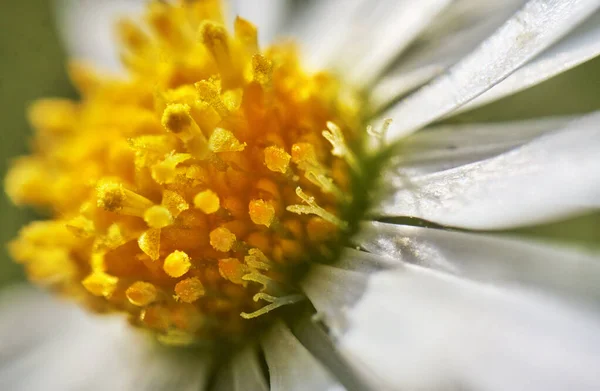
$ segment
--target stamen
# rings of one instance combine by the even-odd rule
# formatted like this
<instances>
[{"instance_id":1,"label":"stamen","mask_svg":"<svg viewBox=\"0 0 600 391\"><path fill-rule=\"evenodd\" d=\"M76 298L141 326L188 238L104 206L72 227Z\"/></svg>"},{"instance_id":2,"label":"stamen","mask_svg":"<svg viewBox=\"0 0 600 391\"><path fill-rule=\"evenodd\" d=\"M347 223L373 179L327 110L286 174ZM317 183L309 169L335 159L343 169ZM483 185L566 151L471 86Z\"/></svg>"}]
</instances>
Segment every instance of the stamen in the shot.
<instances>
[{"instance_id":1,"label":"stamen","mask_svg":"<svg viewBox=\"0 0 600 391\"><path fill-rule=\"evenodd\" d=\"M120 183L110 180L105 180L100 182L96 189L98 207L111 212L121 213L127 215L142 217L146 209L147 209L153 205L152 201L132 191L127 189Z\"/></svg>"},{"instance_id":2,"label":"stamen","mask_svg":"<svg viewBox=\"0 0 600 391\"><path fill-rule=\"evenodd\" d=\"M138 240L138 244L141 250L153 260L158 260L160 253L159 254L160 247L160 241L161 229L149 229L140 235Z\"/></svg>"},{"instance_id":3,"label":"stamen","mask_svg":"<svg viewBox=\"0 0 600 391\"><path fill-rule=\"evenodd\" d=\"M254 248L249 250L247 255L244 260L248 266L254 269L260 270L267 271L271 269L270 260L265 256L263 252L256 248Z\"/></svg>"},{"instance_id":4,"label":"stamen","mask_svg":"<svg viewBox=\"0 0 600 391\"><path fill-rule=\"evenodd\" d=\"M247 144L245 143L240 143L238 139L234 136L232 132L222 128L216 128L211 135L208 142L209 149L213 152L230 152L243 151Z\"/></svg>"},{"instance_id":5,"label":"stamen","mask_svg":"<svg viewBox=\"0 0 600 391\"><path fill-rule=\"evenodd\" d=\"M225 252L229 252L233 247L236 241L236 235L234 234L226 228L220 227L210 232L210 243L213 248L218 251Z\"/></svg>"},{"instance_id":6,"label":"stamen","mask_svg":"<svg viewBox=\"0 0 600 391\"><path fill-rule=\"evenodd\" d=\"M173 217L170 212L166 207L159 205L154 205L146 210L144 214L144 219L149 226L149 227L158 229L163 228L172 224L173 222Z\"/></svg>"},{"instance_id":7,"label":"stamen","mask_svg":"<svg viewBox=\"0 0 600 391\"><path fill-rule=\"evenodd\" d=\"M234 29L236 38L241 42L247 53L256 53L258 50L258 36L256 27L248 21L238 16L234 23Z\"/></svg>"},{"instance_id":8,"label":"stamen","mask_svg":"<svg viewBox=\"0 0 600 391\"><path fill-rule=\"evenodd\" d=\"M112 295L117 288L118 278L101 272L94 272L91 274L82 281L83 286L91 293L96 296L101 296L108 297Z\"/></svg>"},{"instance_id":9,"label":"stamen","mask_svg":"<svg viewBox=\"0 0 600 391\"><path fill-rule=\"evenodd\" d=\"M202 211L207 214L212 214L216 212L220 209L220 200L217 194L211 190L207 189L197 194L194 198L194 206Z\"/></svg>"},{"instance_id":10,"label":"stamen","mask_svg":"<svg viewBox=\"0 0 600 391\"><path fill-rule=\"evenodd\" d=\"M174 278L178 278L186 274L190 269L191 265L191 261L189 256L185 252L181 251L174 251L166 257L163 265L163 269L167 275Z\"/></svg>"},{"instance_id":11,"label":"stamen","mask_svg":"<svg viewBox=\"0 0 600 391\"><path fill-rule=\"evenodd\" d=\"M192 278L185 279L181 281L176 284L174 290L176 294L176 298L181 301L185 303L192 303L196 301L202 297L205 293L205 289L202 283L199 278L195 277L190 277Z\"/></svg>"},{"instance_id":12,"label":"stamen","mask_svg":"<svg viewBox=\"0 0 600 391\"><path fill-rule=\"evenodd\" d=\"M343 134L341 130L337 125L332 122L328 121L327 124L329 131L326 130L322 132L323 136L330 142L333 148L331 151L332 155L343 158L354 171L357 172L360 170L358 163L355 156L346 144Z\"/></svg>"},{"instance_id":13,"label":"stamen","mask_svg":"<svg viewBox=\"0 0 600 391\"><path fill-rule=\"evenodd\" d=\"M257 200L251 200L249 204L249 214L252 222L258 225L263 225L269 228L273 222L275 218L275 209L272 204L261 199Z\"/></svg>"},{"instance_id":14,"label":"stamen","mask_svg":"<svg viewBox=\"0 0 600 391\"><path fill-rule=\"evenodd\" d=\"M285 174L289 168L289 164L291 157L285 150L276 146L272 146L265 148L264 152L265 160L265 164L269 170L275 172L279 172Z\"/></svg>"},{"instance_id":15,"label":"stamen","mask_svg":"<svg viewBox=\"0 0 600 391\"><path fill-rule=\"evenodd\" d=\"M248 268L244 265L236 258L227 258L225 259L220 259L218 263L219 271L220 275L225 279L234 283L234 284L246 286L246 282L243 280L243 276L248 273Z\"/></svg>"},{"instance_id":16,"label":"stamen","mask_svg":"<svg viewBox=\"0 0 600 391\"><path fill-rule=\"evenodd\" d=\"M147 306L156 300L157 296L157 291L156 287L152 284L147 282L139 281L134 283L126 290L126 294L127 298L131 304L141 307Z\"/></svg>"},{"instance_id":17,"label":"stamen","mask_svg":"<svg viewBox=\"0 0 600 391\"><path fill-rule=\"evenodd\" d=\"M250 319L258 317L285 305L289 305L297 303L305 299L304 295L292 295L281 297L274 297L263 293L259 293L254 296L254 301L263 300L272 303L265 306L258 310L251 313L241 312L240 316L245 319Z\"/></svg>"},{"instance_id":18,"label":"stamen","mask_svg":"<svg viewBox=\"0 0 600 391\"><path fill-rule=\"evenodd\" d=\"M334 215L322 208L318 206L314 198L315 197L310 197L304 193L300 187L296 187L296 194L308 205L292 205L285 208L290 212L298 214L314 214L335 225L342 229L346 229L348 225L347 222L343 221Z\"/></svg>"}]
</instances>

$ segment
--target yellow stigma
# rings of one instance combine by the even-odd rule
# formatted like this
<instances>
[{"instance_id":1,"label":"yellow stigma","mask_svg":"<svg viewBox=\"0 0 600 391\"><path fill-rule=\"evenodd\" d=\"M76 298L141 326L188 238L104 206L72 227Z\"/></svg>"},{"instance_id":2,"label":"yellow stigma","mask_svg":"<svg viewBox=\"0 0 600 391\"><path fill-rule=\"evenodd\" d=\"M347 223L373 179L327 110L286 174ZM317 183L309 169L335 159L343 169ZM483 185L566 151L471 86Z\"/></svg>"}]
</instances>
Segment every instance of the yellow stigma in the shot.
<instances>
[{"instance_id":1,"label":"yellow stigma","mask_svg":"<svg viewBox=\"0 0 600 391\"><path fill-rule=\"evenodd\" d=\"M133 325L154 331L162 342L179 344L236 337L257 328L272 310L302 300L294 271L316 259L331 260L348 225L342 213L352 201L350 183L358 163L350 146L355 144L360 119L356 95L328 73L308 73L303 69L292 44L280 44L260 49L254 24L237 17L233 33L226 29L219 0L150 2L143 23L127 20L118 23L122 60L129 73L125 79L104 78L83 64L72 64L70 73L83 98L78 102L46 99L33 105L28 113L35 130L35 153L17 160L6 178L6 191L15 203L32 205L47 211L51 219L26 226L9 246L13 257L25 267L31 280L76 299L99 311L113 310L126 313Z\"/></svg>"}]
</instances>

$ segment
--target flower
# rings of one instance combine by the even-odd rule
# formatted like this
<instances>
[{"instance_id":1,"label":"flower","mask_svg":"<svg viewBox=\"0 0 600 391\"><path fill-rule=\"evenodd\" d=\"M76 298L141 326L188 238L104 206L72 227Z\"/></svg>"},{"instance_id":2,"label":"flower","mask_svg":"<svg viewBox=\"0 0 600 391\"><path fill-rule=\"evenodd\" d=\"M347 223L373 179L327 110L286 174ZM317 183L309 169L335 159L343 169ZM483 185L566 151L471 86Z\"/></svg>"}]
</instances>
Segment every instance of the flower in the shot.
<instances>
[{"instance_id":1,"label":"flower","mask_svg":"<svg viewBox=\"0 0 600 391\"><path fill-rule=\"evenodd\" d=\"M25 227L10 247L15 259L25 265L30 279L100 312L114 312L116 316L94 317L24 287L3 299L2 331L14 337L1 350L17 358L5 372L10 389L271 389L275 390L340 389L597 389L595 370L600 360L598 303L600 274L598 255L545 243L475 231L497 231L564 219L598 210L600 195L598 112L576 119L559 117L495 124L435 125L439 120L525 89L599 55L598 0L513 0L498 4L428 0L417 5L383 1L369 14L370 2L322 2L295 27L310 39L301 61L290 43L277 43L259 51L255 26L237 17L232 34L225 31L219 0L149 3L145 28L125 20L119 27L128 79L107 78L75 64L71 74L83 97L80 103L50 99L31 106L31 119L37 130L35 153L16 162L6 179L6 190L15 202L49 208L50 218ZM328 72L308 72L302 62L327 68ZM32 341L43 341L25 356ZM396 61L405 49L409 58Z\"/></svg>"}]
</instances>

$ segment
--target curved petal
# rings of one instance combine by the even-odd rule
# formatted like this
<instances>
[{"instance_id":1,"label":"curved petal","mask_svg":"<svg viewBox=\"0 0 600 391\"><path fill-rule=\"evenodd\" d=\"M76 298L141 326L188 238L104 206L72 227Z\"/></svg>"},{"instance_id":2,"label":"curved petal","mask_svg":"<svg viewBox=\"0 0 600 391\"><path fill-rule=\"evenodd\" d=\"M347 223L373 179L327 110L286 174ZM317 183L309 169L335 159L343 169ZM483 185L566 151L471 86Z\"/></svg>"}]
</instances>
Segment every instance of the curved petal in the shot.
<instances>
[{"instance_id":1,"label":"curved petal","mask_svg":"<svg viewBox=\"0 0 600 391\"><path fill-rule=\"evenodd\" d=\"M378 273L371 277L365 294L348 313L350 329L339 342L342 351L353 357L396 389L442 390L520 391L531 390L560 391L569 389L590 391L599 389L600 385L597 369L600 364L600 319L597 315L551 301L544 297L513 289L509 290L498 289L448 276L415 266L408 265L402 269Z\"/></svg>"},{"instance_id":2,"label":"curved petal","mask_svg":"<svg viewBox=\"0 0 600 391\"><path fill-rule=\"evenodd\" d=\"M395 187L395 193L376 207L375 213L385 216L405 216L421 218L443 225L474 229L498 229L538 224L588 212L600 207L600 111L574 122L562 130L544 135L523 146L493 158L440 172L409 179L396 174L385 173L384 181Z\"/></svg>"},{"instance_id":3,"label":"curved petal","mask_svg":"<svg viewBox=\"0 0 600 391\"><path fill-rule=\"evenodd\" d=\"M480 107L533 86L575 67L600 55L600 12L598 12L566 37L543 53L537 58L518 70L503 81L457 110L452 115L457 114Z\"/></svg>"},{"instance_id":4,"label":"curved petal","mask_svg":"<svg viewBox=\"0 0 600 391\"><path fill-rule=\"evenodd\" d=\"M394 142L409 133L442 117L481 94L495 85L577 26L600 7L600 0L531 0L496 32L469 55L435 80L383 114L380 119L392 118L394 122L385 137L388 142Z\"/></svg>"},{"instance_id":5,"label":"curved petal","mask_svg":"<svg viewBox=\"0 0 600 391\"><path fill-rule=\"evenodd\" d=\"M477 234L372 222L367 222L362 224L359 236L354 240L368 251L386 257L434 269L459 276L467 279L505 287L515 287L552 294L575 300L579 303L600 307L600 256L553 246L537 242L505 238L497 235Z\"/></svg>"},{"instance_id":6,"label":"curved petal","mask_svg":"<svg viewBox=\"0 0 600 391\"><path fill-rule=\"evenodd\" d=\"M64 0L56 0L59 32L62 36L68 52L71 57L87 61L104 69L114 71L122 71L122 65L119 58L118 49L115 44L114 35L114 24L119 17L141 15L143 11L145 0L104 0L100 1L94 0L80 0L76 1Z\"/></svg>"},{"instance_id":7,"label":"curved petal","mask_svg":"<svg viewBox=\"0 0 600 391\"><path fill-rule=\"evenodd\" d=\"M4 292L0 312L3 337L10 336L10 343L3 338L0 347L4 350L6 342L13 347L10 359L0 370L0 389L25 391L32 390L132 390L179 389L189 391L200 389L207 383L210 359L201 355L176 352L156 344L131 328L123 318L111 316L91 316L70 305L61 303L27 287L10 292ZM38 334L37 344L26 349L14 349L15 346L27 346L22 341ZM7 330L6 325L15 324L14 328ZM37 312L42 308L42 314Z\"/></svg>"},{"instance_id":8,"label":"curved petal","mask_svg":"<svg viewBox=\"0 0 600 391\"><path fill-rule=\"evenodd\" d=\"M389 169L397 169L400 176L404 175L409 176L421 175L445 170L493 157L522 145L545 133L560 129L573 120L573 116L550 118L500 123L489 123L439 126L420 131L406 138L401 145L401 152L391 159Z\"/></svg>"},{"instance_id":9,"label":"curved petal","mask_svg":"<svg viewBox=\"0 0 600 391\"><path fill-rule=\"evenodd\" d=\"M341 390L331 376L326 370L297 339L287 327L282 322L276 322L263 341L263 347L270 375L270 390L275 391L335 390Z\"/></svg>"},{"instance_id":10,"label":"curved petal","mask_svg":"<svg viewBox=\"0 0 600 391\"><path fill-rule=\"evenodd\" d=\"M379 112L396 100L412 90L421 86L440 74L447 68L454 64L471 51L501 25L519 8L524 4L526 0L505 0L501 2L484 2L477 0L457 0L452 3L435 22L429 25L426 30L422 32L406 51L388 71L387 75L375 84L370 93L371 108L375 113Z\"/></svg>"}]
</instances>

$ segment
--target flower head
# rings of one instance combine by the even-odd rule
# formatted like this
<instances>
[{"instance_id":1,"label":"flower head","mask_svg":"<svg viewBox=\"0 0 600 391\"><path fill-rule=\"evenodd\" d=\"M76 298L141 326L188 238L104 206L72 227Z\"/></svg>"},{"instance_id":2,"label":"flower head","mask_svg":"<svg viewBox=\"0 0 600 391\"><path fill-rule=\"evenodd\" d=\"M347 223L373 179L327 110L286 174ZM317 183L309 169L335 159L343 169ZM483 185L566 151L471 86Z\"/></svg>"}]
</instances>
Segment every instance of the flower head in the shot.
<instances>
[{"instance_id":1,"label":"flower head","mask_svg":"<svg viewBox=\"0 0 600 391\"><path fill-rule=\"evenodd\" d=\"M65 331L58 344L74 358L81 355L80 341L100 341L89 378L111 372L91 388L164 388L280 390L457 389L597 389L600 271L597 254L490 232L574 218L599 209L600 114L496 123L461 124L451 116L532 86L600 55L599 0L509 0L502 2L424 0L420 3L390 1L336 0L318 2L309 17L287 28L316 38L300 49L288 41L259 46L257 27L238 16L230 27L218 0L148 2L142 22L131 18L118 23L124 77L108 77L74 62L70 73L82 96L81 101L45 100L32 105L29 116L36 130L34 153L15 162L6 180L6 190L15 203L37 206L50 217L26 226L9 246L14 258L25 265L30 280L78 301L97 312L125 313L130 324L155 336L162 344L148 343L118 318L89 320L38 295L22 293L26 320L48 318L39 307L58 313ZM39 377L47 385L45 374L70 365L52 362ZM11 315L21 303L17 300L5 310ZM233 3L241 10L250 2Z\"/></svg>"},{"instance_id":2,"label":"flower head","mask_svg":"<svg viewBox=\"0 0 600 391\"><path fill-rule=\"evenodd\" d=\"M173 333L177 344L185 333L188 341L236 338L257 325L252 320L280 306L300 300L295 281L309 262L332 261L339 251L352 209L351 182L359 173L348 143L357 140L361 113L356 98L329 73L307 74L301 67L292 44L279 44L260 50L255 26L238 16L231 33L225 28L219 1L148 4L143 25L125 19L117 27L123 47L122 57L129 74L126 79L113 79L95 74L93 70L74 64L71 71L82 95L81 101L47 100L36 102L29 113L36 128L38 145L35 153L18 161L7 179L7 190L15 203L31 204L51 211L51 219L28 226L10 246L15 259L26 265L31 278L101 310L127 312L133 325L155 331L165 343ZM61 263L39 257L48 252L61 254Z\"/></svg>"}]
</instances>

